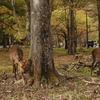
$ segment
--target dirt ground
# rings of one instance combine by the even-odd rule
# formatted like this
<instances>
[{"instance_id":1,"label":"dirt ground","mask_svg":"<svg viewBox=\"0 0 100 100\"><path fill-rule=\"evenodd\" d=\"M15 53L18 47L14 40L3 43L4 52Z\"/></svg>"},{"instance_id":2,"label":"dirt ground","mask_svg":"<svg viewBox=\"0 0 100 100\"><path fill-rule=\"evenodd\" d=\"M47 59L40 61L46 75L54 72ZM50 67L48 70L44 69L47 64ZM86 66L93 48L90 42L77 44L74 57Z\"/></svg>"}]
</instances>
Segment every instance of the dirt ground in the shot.
<instances>
[{"instance_id":1,"label":"dirt ground","mask_svg":"<svg viewBox=\"0 0 100 100\"><path fill-rule=\"evenodd\" d=\"M46 85L42 86L41 84L40 88L30 87L26 88L25 84L24 86L22 82L23 81L17 81L14 83L13 84L12 71L12 64L9 57L9 52L6 51L1 49L0 52L0 67L1 65L0 72L1 70L0 77L0 100L100 100L100 77L95 75L94 74L91 78L90 73L90 68L86 67L87 68L83 68L83 67L78 70L76 67L72 67L72 69L70 69L70 66L74 65L75 66L79 60L80 59L75 59L75 56L64 54L58 53L54 53L54 59L55 65L59 72L65 75L68 75L69 77L58 85ZM24 53L24 59L27 59L29 54L29 50L30 49L27 48L23 49ZM88 56L91 61L91 55L86 55L83 57L87 58ZM71 64L74 62L75 62L75 64ZM6 67L9 66L8 68Z\"/></svg>"}]
</instances>

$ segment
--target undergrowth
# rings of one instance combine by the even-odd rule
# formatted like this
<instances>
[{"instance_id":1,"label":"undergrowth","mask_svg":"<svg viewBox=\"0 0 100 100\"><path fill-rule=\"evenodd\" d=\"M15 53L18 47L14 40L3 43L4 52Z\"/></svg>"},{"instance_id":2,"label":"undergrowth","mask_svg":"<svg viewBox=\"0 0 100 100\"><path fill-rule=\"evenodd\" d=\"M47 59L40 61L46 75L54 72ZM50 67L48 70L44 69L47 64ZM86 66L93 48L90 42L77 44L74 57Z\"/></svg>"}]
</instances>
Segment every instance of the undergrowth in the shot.
<instances>
[{"instance_id":1,"label":"undergrowth","mask_svg":"<svg viewBox=\"0 0 100 100\"><path fill-rule=\"evenodd\" d=\"M75 70L75 69L68 70L66 69L71 67L69 66L64 66L65 70L61 68L61 65L64 64L66 65L67 62L72 61L72 58L70 56L66 55L66 50L63 48L54 48L54 52L60 53L60 55L58 54L54 55L54 59L57 66L56 67L60 73L62 73L68 77L70 77L69 78L63 81L58 85L52 85L52 84L41 86L37 89L37 88L33 86L31 87L25 88L26 86L21 83L15 84L12 83L12 77L11 79L12 73L12 63L9 58L9 52L8 52L1 50L0 55L1 55L0 62L0 100L100 100L100 84L93 84L88 82L92 82L94 79L97 83L98 82L100 81L100 77L95 75L94 73L92 77L90 75L90 68L88 67L82 67L82 65L79 69ZM23 48L24 54L24 59L27 59L29 54L29 51L28 46L27 48ZM92 50L91 47L90 49L81 51L83 54L90 55ZM3 79L3 73L7 74L6 79ZM9 75L10 73L10 77Z\"/></svg>"}]
</instances>

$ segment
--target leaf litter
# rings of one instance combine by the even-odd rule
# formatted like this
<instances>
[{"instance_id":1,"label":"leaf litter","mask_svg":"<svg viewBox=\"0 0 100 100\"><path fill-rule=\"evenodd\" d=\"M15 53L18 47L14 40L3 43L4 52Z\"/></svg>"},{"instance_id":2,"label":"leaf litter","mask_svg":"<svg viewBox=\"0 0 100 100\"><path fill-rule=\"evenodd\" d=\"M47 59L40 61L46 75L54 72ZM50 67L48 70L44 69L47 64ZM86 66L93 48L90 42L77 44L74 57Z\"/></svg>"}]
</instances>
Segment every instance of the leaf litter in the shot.
<instances>
[{"instance_id":1,"label":"leaf litter","mask_svg":"<svg viewBox=\"0 0 100 100\"><path fill-rule=\"evenodd\" d=\"M64 70L63 68L67 69L67 68L71 66L66 66L69 62L74 61L75 58L76 57L67 55L67 56L63 54L55 53L54 56L54 60L56 68L62 73L66 75L67 76L66 80L63 80L59 85L55 86L51 84L43 86L39 88L31 87L25 88L26 86L22 84L22 83L21 79L20 79L14 83L12 75L12 71L10 69L10 72L0 69L2 70L0 74L0 100L99 100L100 98L100 77L95 75L92 77L90 76L89 67L88 70L88 74L85 74L84 72L76 70ZM9 57L8 52L6 52L6 57L4 51L2 51L1 50L0 55L2 55L2 60L1 58L0 66L2 66L6 68L8 66L12 66ZM27 58L28 56L28 54L24 56ZM62 69L61 65L64 65ZM25 50L24 52L26 52Z\"/></svg>"}]
</instances>

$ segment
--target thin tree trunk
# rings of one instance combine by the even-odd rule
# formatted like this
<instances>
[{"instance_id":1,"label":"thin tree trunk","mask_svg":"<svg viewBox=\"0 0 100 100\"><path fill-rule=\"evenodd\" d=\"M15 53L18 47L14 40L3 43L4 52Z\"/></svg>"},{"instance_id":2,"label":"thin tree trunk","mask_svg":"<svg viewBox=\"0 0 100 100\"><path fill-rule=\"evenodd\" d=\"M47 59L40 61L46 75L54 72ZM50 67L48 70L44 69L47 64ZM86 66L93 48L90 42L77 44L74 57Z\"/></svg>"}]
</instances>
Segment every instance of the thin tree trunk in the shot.
<instances>
[{"instance_id":1,"label":"thin tree trunk","mask_svg":"<svg viewBox=\"0 0 100 100\"><path fill-rule=\"evenodd\" d=\"M75 40L76 42L75 37L75 25L74 27L75 21L74 23L75 19L74 14L74 10L72 9L73 7L73 0L71 0L70 4L69 13L69 27L68 40L68 54L73 54L76 52L75 48L76 50Z\"/></svg>"},{"instance_id":2,"label":"thin tree trunk","mask_svg":"<svg viewBox=\"0 0 100 100\"><path fill-rule=\"evenodd\" d=\"M99 35L98 33L99 41L99 49L100 47L100 0L97 0L97 4L98 16L98 27Z\"/></svg>"},{"instance_id":3,"label":"thin tree trunk","mask_svg":"<svg viewBox=\"0 0 100 100\"><path fill-rule=\"evenodd\" d=\"M86 12L86 46L88 50L88 17Z\"/></svg>"},{"instance_id":4,"label":"thin tree trunk","mask_svg":"<svg viewBox=\"0 0 100 100\"><path fill-rule=\"evenodd\" d=\"M68 54L73 54L73 40L74 42L73 33L73 23L74 25L73 20L73 11L70 7L69 10L69 39L68 43L69 41L68 48ZM72 8L72 1L69 3L71 3L70 5Z\"/></svg>"},{"instance_id":5,"label":"thin tree trunk","mask_svg":"<svg viewBox=\"0 0 100 100\"><path fill-rule=\"evenodd\" d=\"M30 4L30 0L25 0L26 4L26 36L29 41L30 39L30 31L31 19L31 13L30 15L31 9Z\"/></svg>"}]
</instances>

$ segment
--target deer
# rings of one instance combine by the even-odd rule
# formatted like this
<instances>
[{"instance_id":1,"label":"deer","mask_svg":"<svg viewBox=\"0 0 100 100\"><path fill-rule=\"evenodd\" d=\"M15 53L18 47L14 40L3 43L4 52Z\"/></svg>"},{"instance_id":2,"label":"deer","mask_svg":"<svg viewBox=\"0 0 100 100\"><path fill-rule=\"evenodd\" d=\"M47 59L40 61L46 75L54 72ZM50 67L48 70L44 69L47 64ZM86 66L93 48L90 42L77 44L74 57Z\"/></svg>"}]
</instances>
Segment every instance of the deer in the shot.
<instances>
[{"instance_id":1,"label":"deer","mask_svg":"<svg viewBox=\"0 0 100 100\"><path fill-rule=\"evenodd\" d=\"M95 68L98 64L99 72L100 70L100 48L95 48L92 52L93 64L92 62L91 71L91 75L92 77L92 72Z\"/></svg>"},{"instance_id":2,"label":"deer","mask_svg":"<svg viewBox=\"0 0 100 100\"><path fill-rule=\"evenodd\" d=\"M19 76L18 70L18 66L20 66L20 70L21 76L23 80L24 85L25 83L24 75L22 74L24 74L25 64L25 62L27 61L23 60L23 52L21 48L17 45L13 45L10 50L9 52L11 61L12 61L13 69L14 78L17 80L17 76Z\"/></svg>"}]
</instances>

